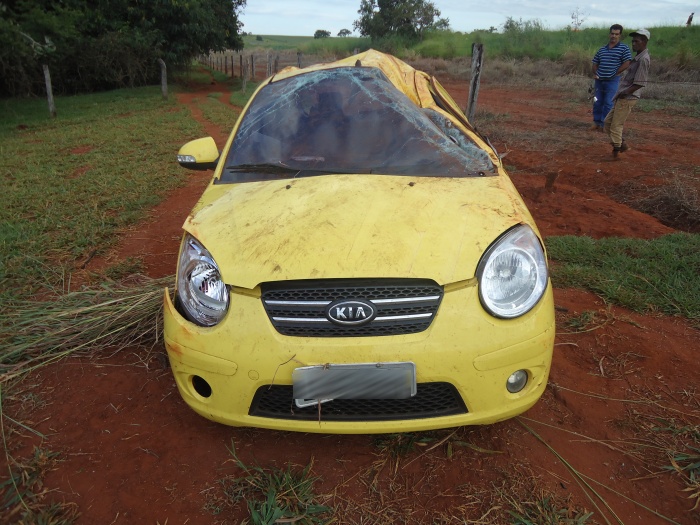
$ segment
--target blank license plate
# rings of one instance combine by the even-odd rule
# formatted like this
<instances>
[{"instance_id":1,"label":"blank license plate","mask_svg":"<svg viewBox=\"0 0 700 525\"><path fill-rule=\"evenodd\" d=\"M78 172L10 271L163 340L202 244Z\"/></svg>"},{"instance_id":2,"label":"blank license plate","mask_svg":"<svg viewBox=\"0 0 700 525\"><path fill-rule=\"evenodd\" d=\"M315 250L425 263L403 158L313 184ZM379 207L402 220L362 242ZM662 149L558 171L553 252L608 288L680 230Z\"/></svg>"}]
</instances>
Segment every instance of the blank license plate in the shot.
<instances>
[{"instance_id":1,"label":"blank license plate","mask_svg":"<svg viewBox=\"0 0 700 525\"><path fill-rule=\"evenodd\" d=\"M416 373L415 364L410 362L386 363L331 364L296 368L293 372L293 393L295 400L307 402L312 400L351 399L403 399L413 397L416 393Z\"/></svg>"}]
</instances>

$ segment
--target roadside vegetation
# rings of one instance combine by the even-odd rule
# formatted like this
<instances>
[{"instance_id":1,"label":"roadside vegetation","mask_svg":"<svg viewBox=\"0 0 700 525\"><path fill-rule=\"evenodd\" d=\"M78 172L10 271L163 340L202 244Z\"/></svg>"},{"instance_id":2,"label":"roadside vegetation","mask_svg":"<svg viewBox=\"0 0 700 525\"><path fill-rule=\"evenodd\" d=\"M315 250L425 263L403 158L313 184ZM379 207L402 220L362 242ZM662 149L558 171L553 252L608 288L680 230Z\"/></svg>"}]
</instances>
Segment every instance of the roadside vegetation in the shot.
<instances>
[{"instance_id":1,"label":"roadside vegetation","mask_svg":"<svg viewBox=\"0 0 700 525\"><path fill-rule=\"evenodd\" d=\"M700 329L700 235L679 233L648 240L615 238L594 239L574 236L550 237L546 240L549 255L556 263L552 271L554 285L558 287L583 287L601 296L607 301L641 313L655 313L680 316L692 320Z\"/></svg>"},{"instance_id":2,"label":"roadside vegetation","mask_svg":"<svg viewBox=\"0 0 700 525\"><path fill-rule=\"evenodd\" d=\"M148 87L57 99L61 111L56 119L48 119L45 101L34 99L1 101L0 139L5 160L2 167L3 193L0 211L0 295L3 305L9 306L17 299L30 297L35 293L70 290L70 275L113 242L118 230L140 219L172 189L185 181L185 175L164 159L171 159L183 139L196 138L201 132L186 110L177 106L173 99L163 101L159 89Z\"/></svg>"},{"instance_id":3,"label":"roadside vegetation","mask_svg":"<svg viewBox=\"0 0 700 525\"><path fill-rule=\"evenodd\" d=\"M243 52L264 50L291 51L320 56L349 56L356 49L362 51L372 48L387 52L406 60L420 59L471 59L472 44L483 44L488 60L548 61L560 63L571 73L590 74L590 59L597 49L607 42L608 27L588 27L577 30L570 28L550 30L537 21L517 21L508 18L501 27L474 31L467 33L446 30L428 31L419 39L390 35L373 39L369 37L335 37L316 39L312 37L290 37L266 35L247 35L243 37L244 47ZM696 74L700 64L700 27L659 26L647 28L652 34L650 48L654 61L664 65L668 71ZM624 42L630 45L630 39L626 34L637 28L626 28Z\"/></svg>"},{"instance_id":4,"label":"roadside vegetation","mask_svg":"<svg viewBox=\"0 0 700 525\"><path fill-rule=\"evenodd\" d=\"M54 94L85 93L157 83L160 76L160 60L173 72L185 69L197 55L208 52L242 48L239 14L246 0L191 0L187 2L130 2L126 0L105 0L90 3L79 0L56 2L49 0L34 0L30 2L0 2L0 97L36 95L43 94L45 69L49 70Z\"/></svg>"}]
</instances>

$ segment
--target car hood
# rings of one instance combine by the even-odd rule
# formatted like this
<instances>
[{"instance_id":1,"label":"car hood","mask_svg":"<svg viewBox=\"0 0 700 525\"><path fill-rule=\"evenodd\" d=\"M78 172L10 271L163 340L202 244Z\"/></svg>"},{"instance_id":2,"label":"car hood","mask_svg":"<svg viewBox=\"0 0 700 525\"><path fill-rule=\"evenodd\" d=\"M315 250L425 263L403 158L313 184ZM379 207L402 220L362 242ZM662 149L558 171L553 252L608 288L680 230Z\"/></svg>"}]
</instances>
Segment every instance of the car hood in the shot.
<instances>
[{"instance_id":1,"label":"car hood","mask_svg":"<svg viewBox=\"0 0 700 525\"><path fill-rule=\"evenodd\" d=\"M530 215L507 176L447 178L367 175L327 175L323 176L210 187L183 228L200 241L214 257L227 284L251 289L263 282L283 280L345 278L430 278L442 285L473 278L481 255L498 236L515 224L528 223L535 229Z\"/></svg>"}]
</instances>

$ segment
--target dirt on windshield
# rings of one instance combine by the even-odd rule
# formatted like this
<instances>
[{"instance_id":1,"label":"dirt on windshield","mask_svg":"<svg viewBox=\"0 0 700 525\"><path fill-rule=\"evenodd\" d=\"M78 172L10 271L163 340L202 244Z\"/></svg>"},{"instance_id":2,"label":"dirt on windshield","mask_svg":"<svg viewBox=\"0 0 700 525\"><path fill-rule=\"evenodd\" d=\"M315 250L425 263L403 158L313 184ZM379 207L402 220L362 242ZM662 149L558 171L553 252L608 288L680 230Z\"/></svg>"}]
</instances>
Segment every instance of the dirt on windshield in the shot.
<instances>
[{"instance_id":1,"label":"dirt on windshield","mask_svg":"<svg viewBox=\"0 0 700 525\"><path fill-rule=\"evenodd\" d=\"M558 331L549 385L542 399L523 416L490 426L462 428L404 436L306 434L226 427L199 417L180 399L161 344L146 353L137 348L101 357L71 357L51 365L26 380L32 387L31 411L26 424L44 437L25 431L25 443L11 452L30 456L33 444L61 454L43 480L48 500L76 504L83 524L160 524L241 523L249 514L246 505L227 502L220 479L245 475L231 454L232 446L243 464L264 469L311 466L317 500L335 509L335 523L511 523L509 511L547 500L560 512L561 523L583 508L595 513L587 523L700 524L697 496L673 454L697 432L700 407L698 360L700 333L682 318L636 314L582 290L554 289ZM629 189L661 187L669 172L696 173L700 162L700 126L697 119L656 111L632 113L627 125L627 140L633 148L616 162L603 134L589 131L591 120L588 104L572 102L565 93L481 85L476 123L494 117L514 134L493 140L543 235L573 235L654 238L678 229L619 202ZM90 262L93 271L131 257L140 257L149 277L174 275L182 223L211 176L192 171L187 185L176 190L142 223L126 232L110 255ZM211 92L225 92L220 100L227 105L226 85L176 95L222 148L228 133L205 119L196 102ZM467 82L440 79L462 108L467 103Z\"/></svg>"}]
</instances>

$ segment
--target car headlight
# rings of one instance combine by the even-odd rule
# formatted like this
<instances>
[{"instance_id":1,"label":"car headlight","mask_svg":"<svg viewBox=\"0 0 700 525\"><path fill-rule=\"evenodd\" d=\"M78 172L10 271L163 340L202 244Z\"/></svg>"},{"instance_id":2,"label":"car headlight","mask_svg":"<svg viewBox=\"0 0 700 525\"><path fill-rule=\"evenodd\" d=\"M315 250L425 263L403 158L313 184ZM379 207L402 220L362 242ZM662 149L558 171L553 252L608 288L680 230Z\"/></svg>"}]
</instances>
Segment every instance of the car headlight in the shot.
<instances>
[{"instance_id":1,"label":"car headlight","mask_svg":"<svg viewBox=\"0 0 700 525\"><path fill-rule=\"evenodd\" d=\"M183 312L189 320L203 326L214 326L222 320L228 308L229 300L229 291L222 279L218 266L209 252L192 235L186 234L178 263L177 286L178 296Z\"/></svg>"},{"instance_id":2,"label":"car headlight","mask_svg":"<svg viewBox=\"0 0 700 525\"><path fill-rule=\"evenodd\" d=\"M523 315L535 306L546 290L548 279L548 271L544 251L538 238L529 226L521 225L508 231L494 242L483 255L477 269L477 277L479 285L479 294L482 305L492 315L502 318L513 318Z\"/></svg>"}]
</instances>

